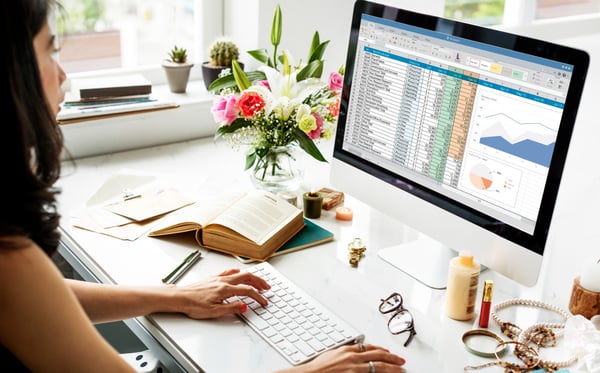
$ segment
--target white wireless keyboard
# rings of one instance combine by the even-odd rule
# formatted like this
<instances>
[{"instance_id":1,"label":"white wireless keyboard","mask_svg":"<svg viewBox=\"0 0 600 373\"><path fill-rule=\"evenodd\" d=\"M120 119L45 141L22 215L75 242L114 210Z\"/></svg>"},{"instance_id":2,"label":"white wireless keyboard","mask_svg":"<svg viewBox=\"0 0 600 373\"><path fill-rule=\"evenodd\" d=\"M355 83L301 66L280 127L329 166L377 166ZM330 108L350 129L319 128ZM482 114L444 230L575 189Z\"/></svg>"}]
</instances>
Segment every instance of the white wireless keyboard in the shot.
<instances>
[{"instance_id":1,"label":"white wireless keyboard","mask_svg":"<svg viewBox=\"0 0 600 373\"><path fill-rule=\"evenodd\" d=\"M244 321L293 365L301 364L314 358L321 353L345 344L363 342L364 336L286 278L267 262L263 262L248 269L248 271L266 280L272 288L268 291L261 293L270 303L264 307L250 297L234 297L248 304L248 310L241 315Z\"/></svg>"}]
</instances>

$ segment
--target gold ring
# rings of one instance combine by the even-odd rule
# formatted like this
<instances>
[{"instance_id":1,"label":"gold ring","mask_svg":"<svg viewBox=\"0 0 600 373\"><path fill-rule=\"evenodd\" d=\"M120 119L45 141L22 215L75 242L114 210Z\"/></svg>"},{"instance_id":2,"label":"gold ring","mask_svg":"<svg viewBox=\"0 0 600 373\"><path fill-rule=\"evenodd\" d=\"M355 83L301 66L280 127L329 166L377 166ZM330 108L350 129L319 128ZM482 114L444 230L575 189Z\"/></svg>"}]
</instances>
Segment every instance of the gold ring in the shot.
<instances>
[{"instance_id":1,"label":"gold ring","mask_svg":"<svg viewBox=\"0 0 600 373\"><path fill-rule=\"evenodd\" d=\"M506 348L505 341L497 334L488 330L477 329L473 330L470 330L464 333L462 337L462 341L467 351L475 355L483 357L496 357L497 353L499 355L503 354ZM468 339L473 336L478 336L476 335L490 337L496 340L498 343L496 350L490 352L486 352L477 350L470 347L468 343Z\"/></svg>"}]
</instances>

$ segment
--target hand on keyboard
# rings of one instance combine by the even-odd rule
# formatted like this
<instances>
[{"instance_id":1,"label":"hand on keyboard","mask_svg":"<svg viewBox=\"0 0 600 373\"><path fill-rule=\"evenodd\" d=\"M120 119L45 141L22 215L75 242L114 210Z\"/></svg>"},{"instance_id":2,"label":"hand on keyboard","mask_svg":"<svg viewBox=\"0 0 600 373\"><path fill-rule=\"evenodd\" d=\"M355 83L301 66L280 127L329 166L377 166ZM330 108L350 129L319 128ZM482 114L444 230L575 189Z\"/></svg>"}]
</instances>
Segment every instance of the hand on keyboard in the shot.
<instances>
[{"instance_id":1,"label":"hand on keyboard","mask_svg":"<svg viewBox=\"0 0 600 373\"><path fill-rule=\"evenodd\" d=\"M324 353L320 355L313 360L303 365L279 371L276 373L295 373L308 372L331 373L347 373L352 372L363 373L367 372L388 373L405 373L403 366L406 360L398 356L381 347L367 344L361 346L359 343L353 345L346 345Z\"/></svg>"},{"instance_id":2,"label":"hand on keyboard","mask_svg":"<svg viewBox=\"0 0 600 373\"><path fill-rule=\"evenodd\" d=\"M362 341L363 337L360 333L326 308L285 277L269 264L264 262L250 268L248 272L260 277L271 285L271 289L261 294L270 302L265 306L250 297L234 297L248 304L248 310L241 314L242 318L264 339L292 364L297 365L311 360L321 353L349 343Z\"/></svg>"},{"instance_id":3,"label":"hand on keyboard","mask_svg":"<svg viewBox=\"0 0 600 373\"><path fill-rule=\"evenodd\" d=\"M177 311L185 313L189 317L197 319L213 318L222 316L228 314L236 314L242 311L246 308L246 304L240 301L234 302L223 303L223 299L229 298L233 296L239 296L244 297L260 304L266 305L268 302L259 292L271 289L269 284L264 280L247 272L242 272L238 269L230 269L218 275L205 280L181 287L182 288L189 291L179 293L185 295L185 301L177 302L185 305L184 309L178 308Z\"/></svg>"}]
</instances>

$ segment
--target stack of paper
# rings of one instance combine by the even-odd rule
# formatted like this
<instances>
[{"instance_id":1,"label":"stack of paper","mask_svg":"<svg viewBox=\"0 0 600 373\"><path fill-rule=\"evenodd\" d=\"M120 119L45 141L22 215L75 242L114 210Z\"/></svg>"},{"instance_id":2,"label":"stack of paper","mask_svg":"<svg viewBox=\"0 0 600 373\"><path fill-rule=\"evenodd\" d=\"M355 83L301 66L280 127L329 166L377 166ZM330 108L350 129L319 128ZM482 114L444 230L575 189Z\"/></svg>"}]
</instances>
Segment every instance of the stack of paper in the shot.
<instances>
[{"instance_id":1,"label":"stack of paper","mask_svg":"<svg viewBox=\"0 0 600 373\"><path fill-rule=\"evenodd\" d=\"M157 180L155 176L124 173L119 173L109 178L89 200L86 208L71 213L71 222L74 226L125 240L135 240L148 231L156 220L168 213L189 205L193 204L194 200L190 199L174 189L166 186Z\"/></svg>"}]
</instances>

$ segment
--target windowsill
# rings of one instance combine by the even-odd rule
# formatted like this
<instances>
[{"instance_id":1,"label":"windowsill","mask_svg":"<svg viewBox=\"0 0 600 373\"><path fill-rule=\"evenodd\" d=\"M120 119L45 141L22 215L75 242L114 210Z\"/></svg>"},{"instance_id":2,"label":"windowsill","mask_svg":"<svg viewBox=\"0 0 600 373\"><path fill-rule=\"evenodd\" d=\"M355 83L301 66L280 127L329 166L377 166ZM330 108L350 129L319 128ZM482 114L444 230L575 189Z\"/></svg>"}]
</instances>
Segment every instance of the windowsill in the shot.
<instances>
[{"instance_id":1,"label":"windowsill","mask_svg":"<svg viewBox=\"0 0 600 373\"><path fill-rule=\"evenodd\" d=\"M188 140L197 138L213 136L216 129L210 110L214 97L206 91L203 81L199 80L189 81L186 93L180 94L171 93L167 85L154 85L152 96L164 100L175 102L180 105L176 108L149 112L131 113L103 118L91 118L74 123L61 125L66 147L72 157L79 158Z\"/></svg>"}]
</instances>

